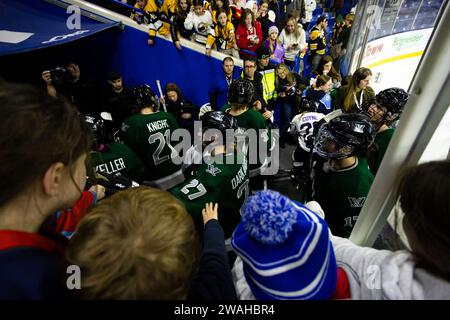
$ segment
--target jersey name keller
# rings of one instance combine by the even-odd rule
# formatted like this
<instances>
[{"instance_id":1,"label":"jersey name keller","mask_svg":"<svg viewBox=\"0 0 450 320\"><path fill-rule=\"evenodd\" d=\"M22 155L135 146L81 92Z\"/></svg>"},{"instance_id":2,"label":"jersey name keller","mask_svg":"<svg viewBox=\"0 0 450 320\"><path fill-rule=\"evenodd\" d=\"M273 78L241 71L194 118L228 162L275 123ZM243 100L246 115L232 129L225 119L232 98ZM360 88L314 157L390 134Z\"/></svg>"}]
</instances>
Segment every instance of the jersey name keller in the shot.
<instances>
[{"instance_id":1,"label":"jersey name keller","mask_svg":"<svg viewBox=\"0 0 450 320\"><path fill-rule=\"evenodd\" d=\"M123 158L118 158L106 163L101 164L97 166L96 167L96 171L99 172L105 172L109 174L112 174L120 171L126 169L126 167Z\"/></svg>"}]
</instances>

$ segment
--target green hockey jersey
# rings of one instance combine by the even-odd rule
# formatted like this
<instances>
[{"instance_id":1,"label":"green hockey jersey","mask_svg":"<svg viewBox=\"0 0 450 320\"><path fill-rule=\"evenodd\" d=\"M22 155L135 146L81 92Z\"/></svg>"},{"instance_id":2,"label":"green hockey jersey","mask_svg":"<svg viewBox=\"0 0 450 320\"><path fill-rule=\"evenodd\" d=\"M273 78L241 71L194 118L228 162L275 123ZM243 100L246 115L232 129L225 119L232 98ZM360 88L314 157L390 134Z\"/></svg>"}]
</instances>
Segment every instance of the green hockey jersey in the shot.
<instances>
[{"instance_id":1,"label":"green hockey jersey","mask_svg":"<svg viewBox=\"0 0 450 320\"><path fill-rule=\"evenodd\" d=\"M240 220L239 210L249 193L248 185L249 181L248 176L248 171L247 158L243 155L236 156L232 154L228 154L223 156L221 163L217 161L210 164L202 163L196 171L194 175L170 191L173 195L183 202L187 210L198 224L202 224L202 210L207 202L219 203L219 220L225 232L225 236L229 237Z\"/></svg>"},{"instance_id":2,"label":"green hockey jersey","mask_svg":"<svg viewBox=\"0 0 450 320\"><path fill-rule=\"evenodd\" d=\"M270 151L272 144L271 130L268 128L267 123L263 116L258 112L250 108L250 109L237 116L234 116L237 121L239 127L245 130L251 129L255 129L257 134L262 134L262 139L258 139L256 142L256 149L255 146L255 141L249 140L249 152L250 160L252 156L251 153L252 153L258 161L255 164L253 160L249 164L249 173L251 177L259 175L262 167L267 166L270 159ZM265 159L260 159L259 155L260 145L261 140L266 144L265 148L266 148L268 157ZM231 106L227 104L222 109L223 112L229 113L231 109Z\"/></svg>"},{"instance_id":3,"label":"green hockey jersey","mask_svg":"<svg viewBox=\"0 0 450 320\"><path fill-rule=\"evenodd\" d=\"M383 159L385 153L388 147L394 133L395 129L391 128L376 134L374 143L373 147L369 153L368 163L373 175L377 175L376 174Z\"/></svg>"},{"instance_id":4,"label":"green hockey jersey","mask_svg":"<svg viewBox=\"0 0 450 320\"><path fill-rule=\"evenodd\" d=\"M156 187L166 190L175 186L184 180L181 170L181 161L179 161L179 155L170 143L170 138L173 131L179 127L173 115L166 112L158 112L146 115L139 114L131 116L124 121L121 128L120 138L126 145L132 149L145 166L145 179L144 183Z\"/></svg>"},{"instance_id":5,"label":"green hockey jersey","mask_svg":"<svg viewBox=\"0 0 450 320\"><path fill-rule=\"evenodd\" d=\"M144 175L145 170L143 164L130 148L123 144L114 142L107 145L105 151L99 152L91 152L90 157L97 173L106 173L116 175L118 174L123 175L128 178L135 181L140 182Z\"/></svg>"},{"instance_id":6,"label":"green hockey jersey","mask_svg":"<svg viewBox=\"0 0 450 320\"><path fill-rule=\"evenodd\" d=\"M349 237L359 215L360 211L364 204L374 178L365 159L359 158L352 167L337 171L332 169L328 162L314 171L313 190L313 199L321 205L325 213L325 218L333 234L342 237Z\"/></svg>"}]
</instances>

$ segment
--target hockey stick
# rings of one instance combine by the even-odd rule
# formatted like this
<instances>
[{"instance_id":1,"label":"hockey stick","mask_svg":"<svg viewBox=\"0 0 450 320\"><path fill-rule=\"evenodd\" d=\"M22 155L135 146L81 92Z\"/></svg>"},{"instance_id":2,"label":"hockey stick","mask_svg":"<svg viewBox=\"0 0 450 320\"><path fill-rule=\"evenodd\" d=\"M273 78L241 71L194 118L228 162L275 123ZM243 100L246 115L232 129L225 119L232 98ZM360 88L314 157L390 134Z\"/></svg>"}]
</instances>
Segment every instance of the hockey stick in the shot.
<instances>
[{"instance_id":1,"label":"hockey stick","mask_svg":"<svg viewBox=\"0 0 450 320\"><path fill-rule=\"evenodd\" d=\"M156 82L160 96L161 97L163 97L163 93L162 92L160 80L156 80ZM161 104L163 105L164 112L168 112L167 111L165 103Z\"/></svg>"}]
</instances>

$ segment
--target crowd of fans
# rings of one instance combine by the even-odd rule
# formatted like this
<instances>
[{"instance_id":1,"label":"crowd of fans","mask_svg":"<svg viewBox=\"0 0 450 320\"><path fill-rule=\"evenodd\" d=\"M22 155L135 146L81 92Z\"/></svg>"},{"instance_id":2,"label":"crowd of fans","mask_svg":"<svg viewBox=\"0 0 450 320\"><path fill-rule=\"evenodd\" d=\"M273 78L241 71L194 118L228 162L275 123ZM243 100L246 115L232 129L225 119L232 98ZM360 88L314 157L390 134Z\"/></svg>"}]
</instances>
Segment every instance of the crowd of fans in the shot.
<instances>
[{"instance_id":1,"label":"crowd of fans","mask_svg":"<svg viewBox=\"0 0 450 320\"><path fill-rule=\"evenodd\" d=\"M175 83L168 83L161 98L147 84L128 89L119 72L109 72L107 86L99 95L97 85L83 77L79 65L70 61L63 70L46 70L41 74L47 88L45 93L31 87L4 83L0 88L2 156L0 226L0 298L151 299L231 300L236 299L450 299L449 218L449 181L450 167L448 161L428 163L406 170L398 186L399 204L408 241L407 249L394 252L359 247L346 239L352 231L409 95L401 88L389 88L376 94L370 86L371 69L361 68L346 80L339 70L339 60L345 51L352 14L337 22L332 34L330 48L326 34L328 17L322 15L314 20L315 1L287 2L281 18L277 1L268 1L240 3L217 0L205 5L202 0L156 1L137 0L133 5L146 13L134 11L132 19L149 25L149 44L154 44L156 32L170 36L179 49L179 38L186 36L205 45L207 55L215 48L229 55L222 62L223 73L209 91L210 102L202 107L193 105ZM271 152L288 143L295 144L293 155L293 179L301 184L305 205L265 187L265 171L273 159ZM81 269L80 289L70 290L62 279L69 264ZM188 133L188 150L176 150L172 137L179 127ZM249 147L246 133L256 129L261 139ZM379 267L377 282L369 281L368 265ZM235 71L233 57L244 57L242 74ZM251 161L252 146L258 155L267 150L266 157ZM230 130L235 133L234 140L220 140ZM336 9L344 7L344 1L334 1Z\"/></svg>"},{"instance_id":2,"label":"crowd of fans","mask_svg":"<svg viewBox=\"0 0 450 320\"><path fill-rule=\"evenodd\" d=\"M123 0L124 7L104 0L99 3L130 17L138 23L149 27L148 45L153 45L157 34L171 39L177 48L181 49L180 37L205 46L206 54L210 55L211 51L215 50L231 56L243 58L255 55L256 50L262 46L271 48L271 58L280 63L284 61L292 70L296 63L312 65L314 70L325 52L332 54L337 63L345 51L354 15L355 0L331 1L299 0L287 1L265 0L257 1L201 0L162 1L148 0ZM281 44L277 51L276 43Z\"/></svg>"}]
</instances>

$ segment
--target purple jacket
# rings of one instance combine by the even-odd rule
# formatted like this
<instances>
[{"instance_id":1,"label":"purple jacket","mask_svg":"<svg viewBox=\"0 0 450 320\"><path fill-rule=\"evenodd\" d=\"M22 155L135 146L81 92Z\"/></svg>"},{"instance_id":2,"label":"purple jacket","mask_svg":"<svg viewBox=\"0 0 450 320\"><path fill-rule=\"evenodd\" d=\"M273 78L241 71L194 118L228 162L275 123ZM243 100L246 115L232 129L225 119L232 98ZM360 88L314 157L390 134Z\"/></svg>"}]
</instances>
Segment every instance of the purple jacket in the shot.
<instances>
[{"instance_id":1,"label":"purple jacket","mask_svg":"<svg viewBox=\"0 0 450 320\"><path fill-rule=\"evenodd\" d=\"M271 59L278 63L282 63L284 60L285 51L284 47L280 44L277 43L273 52L272 51L269 53L274 54L274 57ZM267 38L264 44L265 47L270 49L270 40L268 39Z\"/></svg>"}]
</instances>

